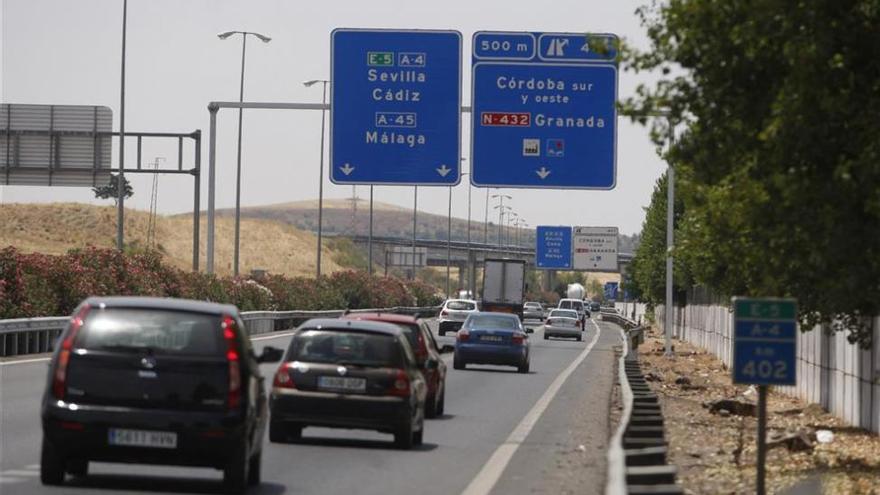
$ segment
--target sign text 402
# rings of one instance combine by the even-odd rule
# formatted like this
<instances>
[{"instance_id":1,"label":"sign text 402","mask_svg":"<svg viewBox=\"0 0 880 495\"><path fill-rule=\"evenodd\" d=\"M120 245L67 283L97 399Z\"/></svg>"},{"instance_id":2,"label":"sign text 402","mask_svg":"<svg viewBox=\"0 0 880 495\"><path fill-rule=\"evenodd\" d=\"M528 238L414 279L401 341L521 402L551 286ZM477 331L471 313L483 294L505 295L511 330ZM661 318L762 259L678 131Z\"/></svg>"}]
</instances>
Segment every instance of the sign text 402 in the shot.
<instances>
[{"instance_id":1,"label":"sign text 402","mask_svg":"<svg viewBox=\"0 0 880 495\"><path fill-rule=\"evenodd\" d=\"M744 364L740 370L740 375L749 379L770 380L768 379L783 380L788 379L788 363L782 360L771 361L769 360L749 360Z\"/></svg>"}]
</instances>

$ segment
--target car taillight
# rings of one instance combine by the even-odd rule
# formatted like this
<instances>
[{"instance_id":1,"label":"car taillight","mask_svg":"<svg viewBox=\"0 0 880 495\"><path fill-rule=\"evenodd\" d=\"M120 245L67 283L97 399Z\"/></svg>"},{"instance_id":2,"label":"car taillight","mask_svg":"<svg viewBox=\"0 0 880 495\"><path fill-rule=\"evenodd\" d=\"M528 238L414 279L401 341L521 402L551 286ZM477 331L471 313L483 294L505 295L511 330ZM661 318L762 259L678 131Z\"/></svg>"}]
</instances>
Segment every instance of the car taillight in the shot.
<instances>
[{"instance_id":1,"label":"car taillight","mask_svg":"<svg viewBox=\"0 0 880 495\"><path fill-rule=\"evenodd\" d=\"M227 347L226 356L228 364L228 373L229 377L228 386L227 406L229 410L235 410L241 405L241 381L240 358L236 341L235 320L229 316L224 316L222 325L223 335Z\"/></svg>"},{"instance_id":2,"label":"car taillight","mask_svg":"<svg viewBox=\"0 0 880 495\"><path fill-rule=\"evenodd\" d=\"M440 317L444 317L448 315L448 312L446 310L442 310L440 313Z\"/></svg>"},{"instance_id":3,"label":"car taillight","mask_svg":"<svg viewBox=\"0 0 880 495\"><path fill-rule=\"evenodd\" d=\"M420 330L418 333L418 348L416 351L416 357L419 362L422 362L428 358L428 352L425 340L423 335Z\"/></svg>"},{"instance_id":4,"label":"car taillight","mask_svg":"<svg viewBox=\"0 0 880 495\"><path fill-rule=\"evenodd\" d=\"M410 380L406 373L402 370L397 370L394 381L390 388L388 390L389 395L405 397L410 397Z\"/></svg>"},{"instance_id":5,"label":"car taillight","mask_svg":"<svg viewBox=\"0 0 880 495\"><path fill-rule=\"evenodd\" d=\"M524 342L524 338L523 334L514 334L512 337L512 343L515 345L522 345Z\"/></svg>"},{"instance_id":6,"label":"car taillight","mask_svg":"<svg viewBox=\"0 0 880 495\"><path fill-rule=\"evenodd\" d=\"M84 323L84 321L90 309L90 305L84 305L71 319L69 332L61 344L53 380L53 396L57 399L62 400L65 398L66 386L67 370L74 342L77 335Z\"/></svg>"},{"instance_id":7,"label":"car taillight","mask_svg":"<svg viewBox=\"0 0 880 495\"><path fill-rule=\"evenodd\" d=\"M460 341L468 341L469 339L469 331L466 329L461 329L457 334L457 339Z\"/></svg>"},{"instance_id":8,"label":"car taillight","mask_svg":"<svg viewBox=\"0 0 880 495\"><path fill-rule=\"evenodd\" d=\"M292 389L296 389L295 383L293 379L290 374L291 366L290 368L289 363L283 363L279 368L276 373L273 382L273 387L285 388Z\"/></svg>"}]
</instances>

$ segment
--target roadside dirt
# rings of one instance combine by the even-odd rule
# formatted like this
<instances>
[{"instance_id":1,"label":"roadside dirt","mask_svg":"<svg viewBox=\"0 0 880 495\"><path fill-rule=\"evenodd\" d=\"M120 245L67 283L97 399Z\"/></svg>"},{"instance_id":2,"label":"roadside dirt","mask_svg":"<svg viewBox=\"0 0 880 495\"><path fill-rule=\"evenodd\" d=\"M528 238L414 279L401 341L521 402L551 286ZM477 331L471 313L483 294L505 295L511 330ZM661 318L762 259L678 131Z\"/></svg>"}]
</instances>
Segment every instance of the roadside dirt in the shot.
<instances>
[{"instance_id":1,"label":"roadside dirt","mask_svg":"<svg viewBox=\"0 0 880 495\"><path fill-rule=\"evenodd\" d=\"M688 494L755 494L756 431L756 417L736 415L727 410L711 412L705 404L723 399L733 399L747 406L756 402L757 392L748 386L732 384L729 370L713 355L682 341L675 341L676 357L672 359L663 356L663 341L652 329L639 349L643 372L651 387L659 396L664 415L671 462L679 467L679 480ZM767 492L784 494L880 494L880 437L848 425L814 405L781 394L771 389L768 395L768 438L796 434L790 443L794 449L782 444L767 452ZM829 430L833 439L827 443L818 442L816 431ZM827 441L829 434L823 432L818 435Z\"/></svg>"}]
</instances>

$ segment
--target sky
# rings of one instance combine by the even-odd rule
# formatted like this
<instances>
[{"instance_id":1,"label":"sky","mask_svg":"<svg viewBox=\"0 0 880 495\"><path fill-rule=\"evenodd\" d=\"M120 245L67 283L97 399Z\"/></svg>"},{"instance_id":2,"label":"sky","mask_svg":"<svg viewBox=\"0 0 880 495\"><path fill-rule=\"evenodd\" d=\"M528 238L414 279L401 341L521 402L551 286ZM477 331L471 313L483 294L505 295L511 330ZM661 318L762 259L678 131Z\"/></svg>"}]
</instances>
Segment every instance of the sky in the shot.
<instances>
[{"instance_id":1,"label":"sky","mask_svg":"<svg viewBox=\"0 0 880 495\"><path fill-rule=\"evenodd\" d=\"M125 131L180 132L203 131L202 210L207 206L207 166L208 102L238 100L241 47L240 38L218 39L217 34L229 30L257 31L273 38L268 45L249 38L245 82L245 101L315 103L321 100L320 84L306 89L303 80L329 78L331 30L338 27L448 29L463 33L463 105L470 105L470 36L479 30L615 33L635 47L647 48L649 43L634 11L646 1L546 0L537 3L518 0L322 0L128 0ZM106 105L113 110L115 131L119 126L122 0L0 0L0 55L0 95L3 103ZM666 169L645 129L619 117L616 188L610 191L505 189L489 191L513 196L509 204L530 225L616 226L625 234L639 233L655 182ZM320 111L255 110L244 112L241 203L245 206L317 199L320 156ZM222 110L218 117L217 208L234 206L237 115L234 110ZM110 200L96 200L89 188L0 186L0 203L72 201L112 205ZM192 212L192 177L163 175L158 178L156 205L160 213ZM449 190L442 187L421 187L418 194L420 210L446 215ZM176 142L144 140L144 163L163 157L162 167L177 167ZM142 210L150 209L152 176L137 175L130 178L136 194L125 205ZM375 200L412 208L413 192L411 187L375 187ZM631 96L639 82L651 82L651 76L620 71L619 97ZM453 191L453 216L467 217L467 177ZM352 187L331 184L324 163L324 197L343 198L352 196ZM484 217L486 189L473 190L472 216ZM468 158L469 121L463 120L462 156ZM135 163L134 141L126 141L126 162ZM356 187L360 198L368 198L368 186ZM186 148L185 167L190 167L192 149ZM114 167L119 163L114 145Z\"/></svg>"}]
</instances>

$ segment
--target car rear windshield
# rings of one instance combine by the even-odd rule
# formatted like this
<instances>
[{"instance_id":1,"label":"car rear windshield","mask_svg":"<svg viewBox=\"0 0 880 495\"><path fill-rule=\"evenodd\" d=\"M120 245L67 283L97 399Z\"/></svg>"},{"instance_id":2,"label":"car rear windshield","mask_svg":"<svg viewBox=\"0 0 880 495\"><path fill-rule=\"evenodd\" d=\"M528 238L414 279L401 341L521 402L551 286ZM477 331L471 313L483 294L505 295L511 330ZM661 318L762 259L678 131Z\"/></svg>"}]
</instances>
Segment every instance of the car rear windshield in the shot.
<instances>
[{"instance_id":1,"label":"car rear windshield","mask_svg":"<svg viewBox=\"0 0 880 495\"><path fill-rule=\"evenodd\" d=\"M110 308L106 309L95 309L90 312L77 336L76 347L94 350L111 350L137 352L147 351L155 354L210 355L222 355L226 349L222 334L220 318L216 315L149 308Z\"/></svg>"},{"instance_id":2,"label":"car rear windshield","mask_svg":"<svg viewBox=\"0 0 880 495\"><path fill-rule=\"evenodd\" d=\"M461 301L449 301L446 306L447 309L454 310L464 310L471 311L477 308L475 302Z\"/></svg>"},{"instance_id":3,"label":"car rear windshield","mask_svg":"<svg viewBox=\"0 0 880 495\"><path fill-rule=\"evenodd\" d=\"M540 309L541 307L542 306L538 303L531 303L527 302L524 306L525 308L536 309Z\"/></svg>"},{"instance_id":4,"label":"car rear windshield","mask_svg":"<svg viewBox=\"0 0 880 495\"><path fill-rule=\"evenodd\" d=\"M572 318L577 319L578 315L576 311L568 310L555 310L550 313L549 317L553 318L556 317Z\"/></svg>"},{"instance_id":5,"label":"car rear windshield","mask_svg":"<svg viewBox=\"0 0 880 495\"><path fill-rule=\"evenodd\" d=\"M519 320L515 317L510 317L501 315L481 314L476 314L469 317L467 325L470 328L504 329L509 330L516 330L520 329Z\"/></svg>"},{"instance_id":6,"label":"car rear windshield","mask_svg":"<svg viewBox=\"0 0 880 495\"><path fill-rule=\"evenodd\" d=\"M301 361L313 363L334 363L370 366L393 367L402 367L403 361L402 349L393 336L361 332L316 330L303 330L296 334L292 340L287 361Z\"/></svg>"},{"instance_id":7,"label":"car rear windshield","mask_svg":"<svg viewBox=\"0 0 880 495\"><path fill-rule=\"evenodd\" d=\"M583 303L580 301L561 301L559 307L562 309L583 309Z\"/></svg>"}]
</instances>

